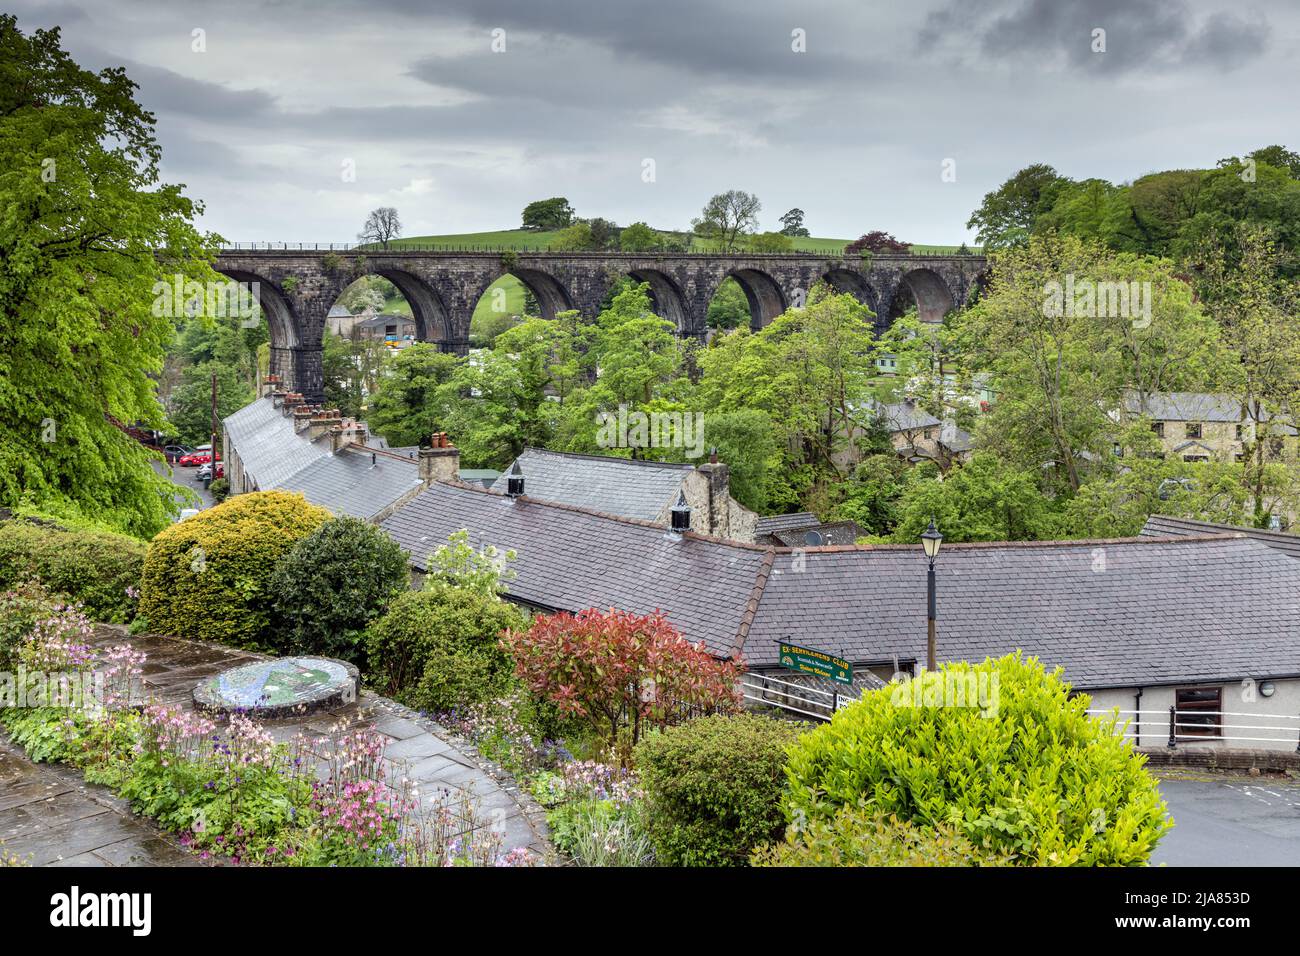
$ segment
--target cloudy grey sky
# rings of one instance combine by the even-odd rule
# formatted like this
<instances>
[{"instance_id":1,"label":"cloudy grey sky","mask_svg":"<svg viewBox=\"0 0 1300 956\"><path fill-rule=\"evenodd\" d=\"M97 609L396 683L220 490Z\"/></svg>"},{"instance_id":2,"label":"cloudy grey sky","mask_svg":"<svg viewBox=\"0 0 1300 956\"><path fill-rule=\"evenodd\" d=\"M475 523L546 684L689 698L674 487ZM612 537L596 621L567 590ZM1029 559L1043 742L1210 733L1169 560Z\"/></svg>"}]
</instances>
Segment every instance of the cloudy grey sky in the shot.
<instances>
[{"instance_id":1,"label":"cloudy grey sky","mask_svg":"<svg viewBox=\"0 0 1300 956\"><path fill-rule=\"evenodd\" d=\"M123 65L141 86L140 98L157 114L166 177L206 203L204 225L231 240L352 241L369 208L396 205L408 236L516 227L525 202L566 195L581 215L684 229L711 193L744 188L761 197L763 228L778 228L779 214L798 205L815 236L852 237L878 227L913 242L954 243L972 239L964 224L984 193L1030 162L1048 162L1067 175L1126 181L1156 169L1201 166L1274 142L1300 148L1295 88L1300 49L1300 4L1281 0L557 0L7 0L24 30L59 24L67 47L86 66ZM1092 52L1095 29L1105 29L1105 53ZM643 181L644 160L654 160L654 182ZM945 160L953 160L955 182L942 178Z\"/></svg>"}]
</instances>

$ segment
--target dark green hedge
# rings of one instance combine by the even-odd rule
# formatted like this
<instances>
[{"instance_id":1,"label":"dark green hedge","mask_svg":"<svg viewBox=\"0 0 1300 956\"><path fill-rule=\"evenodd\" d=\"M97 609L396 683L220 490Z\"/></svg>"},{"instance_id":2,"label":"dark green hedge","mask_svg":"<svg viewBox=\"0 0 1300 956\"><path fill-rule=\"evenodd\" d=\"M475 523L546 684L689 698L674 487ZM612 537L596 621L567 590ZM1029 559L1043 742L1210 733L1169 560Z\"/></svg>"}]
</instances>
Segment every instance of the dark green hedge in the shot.
<instances>
[{"instance_id":1,"label":"dark green hedge","mask_svg":"<svg viewBox=\"0 0 1300 956\"><path fill-rule=\"evenodd\" d=\"M20 519L0 522L0 590L7 590L33 578L39 579L50 592L82 604L87 615L95 620L126 624L134 615L135 601L126 590L139 588L146 545L138 539L108 532L63 529L48 523L33 523Z\"/></svg>"}]
</instances>

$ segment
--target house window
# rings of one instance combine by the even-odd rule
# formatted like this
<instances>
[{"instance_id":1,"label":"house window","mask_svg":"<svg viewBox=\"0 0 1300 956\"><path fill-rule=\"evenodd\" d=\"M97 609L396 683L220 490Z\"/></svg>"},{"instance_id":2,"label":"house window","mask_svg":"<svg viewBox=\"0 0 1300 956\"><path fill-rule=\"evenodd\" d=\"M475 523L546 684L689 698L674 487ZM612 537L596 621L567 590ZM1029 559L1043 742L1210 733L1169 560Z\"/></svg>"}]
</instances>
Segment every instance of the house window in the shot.
<instances>
[{"instance_id":1,"label":"house window","mask_svg":"<svg viewBox=\"0 0 1300 956\"><path fill-rule=\"evenodd\" d=\"M1187 423L1185 426L1185 437L1199 440L1202 436L1202 427L1201 423Z\"/></svg>"},{"instance_id":2,"label":"house window","mask_svg":"<svg viewBox=\"0 0 1300 956\"><path fill-rule=\"evenodd\" d=\"M1244 430L1244 426L1240 423L1235 426L1235 436L1238 441L1243 440Z\"/></svg>"},{"instance_id":3,"label":"house window","mask_svg":"<svg viewBox=\"0 0 1300 956\"><path fill-rule=\"evenodd\" d=\"M1207 462L1209 461L1209 457L1204 455L1198 455L1192 454L1183 456L1185 461L1194 463Z\"/></svg>"},{"instance_id":4,"label":"house window","mask_svg":"<svg viewBox=\"0 0 1300 956\"><path fill-rule=\"evenodd\" d=\"M1179 688L1175 692L1177 737L1222 737L1221 728L1221 688L1217 687Z\"/></svg>"},{"instance_id":5,"label":"house window","mask_svg":"<svg viewBox=\"0 0 1300 956\"><path fill-rule=\"evenodd\" d=\"M1156 422L1152 424L1152 430L1157 437L1164 438L1165 431L1163 422Z\"/></svg>"}]
</instances>

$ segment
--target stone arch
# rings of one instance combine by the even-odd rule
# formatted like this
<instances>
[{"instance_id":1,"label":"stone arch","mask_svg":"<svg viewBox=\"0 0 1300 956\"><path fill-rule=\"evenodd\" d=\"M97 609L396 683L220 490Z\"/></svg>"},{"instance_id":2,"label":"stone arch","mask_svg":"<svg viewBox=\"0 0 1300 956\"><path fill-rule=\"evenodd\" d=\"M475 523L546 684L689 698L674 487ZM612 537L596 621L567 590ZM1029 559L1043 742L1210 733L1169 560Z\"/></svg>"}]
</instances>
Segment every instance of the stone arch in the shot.
<instances>
[{"instance_id":1,"label":"stone arch","mask_svg":"<svg viewBox=\"0 0 1300 956\"><path fill-rule=\"evenodd\" d=\"M948 284L939 274L928 268L918 268L905 273L894 293L888 317L891 321L904 313L910 301L915 303L920 321L938 323L957 306L956 298Z\"/></svg>"},{"instance_id":2,"label":"stone arch","mask_svg":"<svg viewBox=\"0 0 1300 956\"><path fill-rule=\"evenodd\" d=\"M371 269L372 274L378 275L394 285L410 305L416 328L417 341L437 343L444 346L454 338L449 312L439 293L426 282L410 272L381 266Z\"/></svg>"},{"instance_id":3,"label":"stone arch","mask_svg":"<svg viewBox=\"0 0 1300 956\"><path fill-rule=\"evenodd\" d=\"M573 300L568 291L560 281L550 274L540 270L528 268L515 268L508 271L522 282L537 300L542 319L554 319L557 313L574 308ZM486 290L486 286L480 293L480 297Z\"/></svg>"},{"instance_id":4,"label":"stone arch","mask_svg":"<svg viewBox=\"0 0 1300 956\"><path fill-rule=\"evenodd\" d=\"M678 283L666 273L652 269L635 269L628 272L628 276L636 282L647 283L655 314L673 323L679 335L689 334L695 331L691 327L690 314L683 291Z\"/></svg>"},{"instance_id":5,"label":"stone arch","mask_svg":"<svg viewBox=\"0 0 1300 956\"><path fill-rule=\"evenodd\" d=\"M861 273L856 271L837 267L829 270L820 277L836 292L851 294L878 315L880 310L880 301L878 293Z\"/></svg>"},{"instance_id":6,"label":"stone arch","mask_svg":"<svg viewBox=\"0 0 1300 956\"><path fill-rule=\"evenodd\" d=\"M778 282L770 275L760 270L751 268L737 268L729 271L726 276L736 280L744 292L749 305L751 317L751 328L756 331L764 327L785 312L788 306L786 297Z\"/></svg>"},{"instance_id":7,"label":"stone arch","mask_svg":"<svg viewBox=\"0 0 1300 956\"><path fill-rule=\"evenodd\" d=\"M299 332L299 325L293 308L278 284L256 273L235 269L221 269L221 273L238 282L245 283L256 296L260 308L267 321L270 338L270 363L269 372L280 377L281 381L293 385L296 377L296 367L293 354L302 344Z\"/></svg>"}]
</instances>

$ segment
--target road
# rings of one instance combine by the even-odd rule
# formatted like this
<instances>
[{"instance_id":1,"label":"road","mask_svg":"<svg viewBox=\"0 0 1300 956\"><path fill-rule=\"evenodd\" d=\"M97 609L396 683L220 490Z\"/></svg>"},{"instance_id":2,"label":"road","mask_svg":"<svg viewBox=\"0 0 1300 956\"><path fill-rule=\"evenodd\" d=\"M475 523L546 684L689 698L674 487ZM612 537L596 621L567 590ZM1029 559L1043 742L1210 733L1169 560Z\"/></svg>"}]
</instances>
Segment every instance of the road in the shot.
<instances>
[{"instance_id":1,"label":"road","mask_svg":"<svg viewBox=\"0 0 1300 956\"><path fill-rule=\"evenodd\" d=\"M198 467L189 467L173 466L171 476L166 475L166 466L156 462L153 466L158 473L166 476L176 485L190 489L200 496L201 504L197 505L182 503L182 507L197 507L201 509L211 507L214 503L211 495L204 487L203 482L196 478Z\"/></svg>"},{"instance_id":2,"label":"road","mask_svg":"<svg viewBox=\"0 0 1300 956\"><path fill-rule=\"evenodd\" d=\"M1286 779L1200 775L1183 778L1161 778L1160 789L1176 825L1163 839L1151 859L1152 865L1189 866L1300 866L1300 781Z\"/></svg>"}]
</instances>

